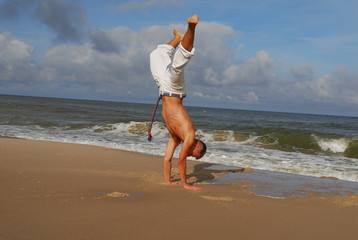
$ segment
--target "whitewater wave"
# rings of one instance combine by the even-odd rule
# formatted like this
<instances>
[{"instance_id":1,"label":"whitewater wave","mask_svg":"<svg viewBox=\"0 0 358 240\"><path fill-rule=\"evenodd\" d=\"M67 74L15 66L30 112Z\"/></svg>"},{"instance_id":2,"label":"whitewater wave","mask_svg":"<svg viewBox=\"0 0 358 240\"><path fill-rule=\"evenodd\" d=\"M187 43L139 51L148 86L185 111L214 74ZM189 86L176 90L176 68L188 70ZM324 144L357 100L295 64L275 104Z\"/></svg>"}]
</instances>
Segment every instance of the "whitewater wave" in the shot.
<instances>
[{"instance_id":1,"label":"whitewater wave","mask_svg":"<svg viewBox=\"0 0 358 240\"><path fill-rule=\"evenodd\" d=\"M313 138L322 150L334 153L343 153L346 151L350 144L352 140L349 140L345 138L331 139L333 138L326 138L318 137L314 135L312 135Z\"/></svg>"},{"instance_id":2,"label":"whitewater wave","mask_svg":"<svg viewBox=\"0 0 358 240\"><path fill-rule=\"evenodd\" d=\"M358 159L358 139L351 137L332 138L318 136L314 134L308 135L297 135L286 133L267 133L260 135L256 133L240 133L230 130L202 130L198 129L196 133L198 138L206 142L213 143L218 147L227 145L233 148L238 143L269 149L273 149L286 152L296 152L314 155L341 156ZM62 126L46 125L42 124L29 126L16 126L9 125L7 131L5 126L0 134L4 136L30 138L44 138L48 135L52 135L51 140L58 138L62 139L67 137L67 135L75 135L77 139L82 137L91 136L95 139L103 137L116 138L120 137L125 140L135 142L140 142L146 139L148 122L141 122L132 121L125 123L103 124L73 124ZM170 135L163 122L153 122L152 129L153 141L158 143L165 144Z\"/></svg>"}]
</instances>

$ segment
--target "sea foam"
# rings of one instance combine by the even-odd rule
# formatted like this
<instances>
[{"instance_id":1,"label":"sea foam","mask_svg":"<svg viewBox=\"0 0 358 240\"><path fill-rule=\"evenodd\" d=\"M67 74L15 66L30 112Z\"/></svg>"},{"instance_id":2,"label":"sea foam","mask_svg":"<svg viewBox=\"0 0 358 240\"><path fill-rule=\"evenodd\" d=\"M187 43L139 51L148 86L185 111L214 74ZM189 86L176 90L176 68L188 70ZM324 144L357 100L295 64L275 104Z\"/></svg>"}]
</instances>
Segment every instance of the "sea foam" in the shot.
<instances>
[{"instance_id":1,"label":"sea foam","mask_svg":"<svg viewBox=\"0 0 358 240\"><path fill-rule=\"evenodd\" d=\"M350 142L348 139L344 138L332 139L334 138L328 138L318 137L314 135L312 135L313 138L321 149L324 151L328 151L334 153L344 153L348 147L350 143Z\"/></svg>"}]
</instances>

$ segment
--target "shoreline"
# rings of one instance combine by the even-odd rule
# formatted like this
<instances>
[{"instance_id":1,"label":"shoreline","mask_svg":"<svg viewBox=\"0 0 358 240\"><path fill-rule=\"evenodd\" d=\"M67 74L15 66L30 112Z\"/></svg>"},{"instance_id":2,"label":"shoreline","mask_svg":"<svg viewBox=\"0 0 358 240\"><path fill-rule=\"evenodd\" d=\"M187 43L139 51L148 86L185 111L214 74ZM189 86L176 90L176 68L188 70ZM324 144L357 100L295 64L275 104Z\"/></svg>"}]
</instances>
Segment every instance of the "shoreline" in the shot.
<instances>
[{"instance_id":1,"label":"shoreline","mask_svg":"<svg viewBox=\"0 0 358 240\"><path fill-rule=\"evenodd\" d=\"M278 178L291 178L295 179L299 181L310 182L311 179L314 182L322 182L325 186L324 180L329 180L326 182L335 181L331 184L337 184L344 190L340 193L336 193L339 195L347 195L349 191L354 194L358 194L358 182L340 179L340 178L329 176L312 176L300 174L273 171L271 170L264 170L248 167L250 168L227 165L219 163L214 163L202 161L192 160L190 158L186 161L189 163L192 162L192 164L199 163L204 163L210 165L214 173L218 171L224 172L227 171L233 173L237 172L242 173L245 169L249 169L249 172L255 171L256 172L261 172L261 175L265 175L269 177L273 174L278 176ZM45 142L70 144L109 149L121 151L128 152L141 155L153 157L162 158L163 156L155 154L148 153L138 152L116 148L100 146L84 143L64 142L52 140L42 140L21 138L4 136L0 136L0 140L3 139L10 139L30 141L36 141ZM222 181L214 181L211 183L217 183L221 184L226 183L232 183L237 182L235 174L230 174L230 176L225 175L226 180ZM304 194L297 196L300 197L304 196ZM260 186L265 188L268 186ZM231 171L233 170L239 170L237 171ZM272 197L271 195L266 197ZM175 159L173 157L173 162ZM281 177L277 175L282 175ZM210 167L207 169L210 170Z\"/></svg>"},{"instance_id":2,"label":"shoreline","mask_svg":"<svg viewBox=\"0 0 358 240\"><path fill-rule=\"evenodd\" d=\"M210 171L212 176L216 176L215 178L209 177L201 182L217 184L232 184L245 185L245 189L258 196L276 198L290 198L316 196L344 196L358 194L358 182L349 181L336 178L337 177L323 176L319 177L290 173L280 172L233 166L194 160L187 160L188 166L199 165L203 167L198 171L208 171L204 175L208 175ZM45 142L70 144L115 150L157 158L162 158L162 156L129 151L115 148L107 148L102 146L98 146L80 143L70 143L47 140L34 140L12 137L0 136L0 139L8 139ZM173 167L174 172L177 170L175 164L176 161L173 157ZM249 172L251 174L241 174ZM285 181L280 180L285 179Z\"/></svg>"},{"instance_id":3,"label":"shoreline","mask_svg":"<svg viewBox=\"0 0 358 240\"><path fill-rule=\"evenodd\" d=\"M209 183L210 180L226 179L225 175L230 176L231 172L214 170L208 170L209 164L202 162L188 161L188 182L204 187L202 191L194 192L183 189L180 185L166 185L162 183L161 166L161 157L152 156L118 150L79 144L51 142L46 141L0 138L0 186L2 190L0 194L0 239L159 239L181 239L185 237L191 239L230 239L238 237L245 239L355 239L358 234L356 223L358 219L358 194L343 196L336 194L332 196L318 196L287 198L282 199L257 196L250 192L250 179L227 184ZM234 173L258 179L258 170L252 172ZM279 181L287 181L287 176ZM178 178L174 171L174 179Z\"/></svg>"}]
</instances>

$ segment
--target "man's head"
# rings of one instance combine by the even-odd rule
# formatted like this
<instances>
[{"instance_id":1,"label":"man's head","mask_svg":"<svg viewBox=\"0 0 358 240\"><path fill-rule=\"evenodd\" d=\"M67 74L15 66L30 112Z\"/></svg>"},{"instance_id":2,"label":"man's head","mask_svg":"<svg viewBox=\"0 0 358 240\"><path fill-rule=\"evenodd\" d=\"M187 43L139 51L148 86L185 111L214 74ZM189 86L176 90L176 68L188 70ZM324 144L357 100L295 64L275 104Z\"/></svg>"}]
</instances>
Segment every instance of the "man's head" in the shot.
<instances>
[{"instance_id":1,"label":"man's head","mask_svg":"<svg viewBox=\"0 0 358 240\"><path fill-rule=\"evenodd\" d=\"M190 150L189 155L195 157L196 159L200 159L201 158L205 155L206 151L207 148L205 143L200 140L196 139L195 139L193 144Z\"/></svg>"}]
</instances>

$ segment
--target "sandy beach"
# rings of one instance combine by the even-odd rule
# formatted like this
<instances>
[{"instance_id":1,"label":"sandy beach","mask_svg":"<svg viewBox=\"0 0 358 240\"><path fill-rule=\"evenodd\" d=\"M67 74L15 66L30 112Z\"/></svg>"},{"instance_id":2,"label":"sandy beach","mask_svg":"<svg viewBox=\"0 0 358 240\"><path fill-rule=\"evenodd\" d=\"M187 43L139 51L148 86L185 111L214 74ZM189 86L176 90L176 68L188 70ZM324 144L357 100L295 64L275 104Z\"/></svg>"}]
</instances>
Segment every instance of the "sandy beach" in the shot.
<instances>
[{"instance_id":1,"label":"sandy beach","mask_svg":"<svg viewBox=\"0 0 358 240\"><path fill-rule=\"evenodd\" d=\"M279 199L257 196L250 192L246 187L251 183L212 184L204 181L222 177L224 174L205 169L203 163L189 161L188 166L189 182L203 188L203 191L194 192L183 189L180 185L166 185L162 183L161 158L159 157L84 145L2 138L0 142L0 240L54 239L151 239L155 240L168 239L286 239L335 239L358 239L358 196L353 194L345 196L316 196ZM253 174L249 171L241 174Z\"/></svg>"}]
</instances>

